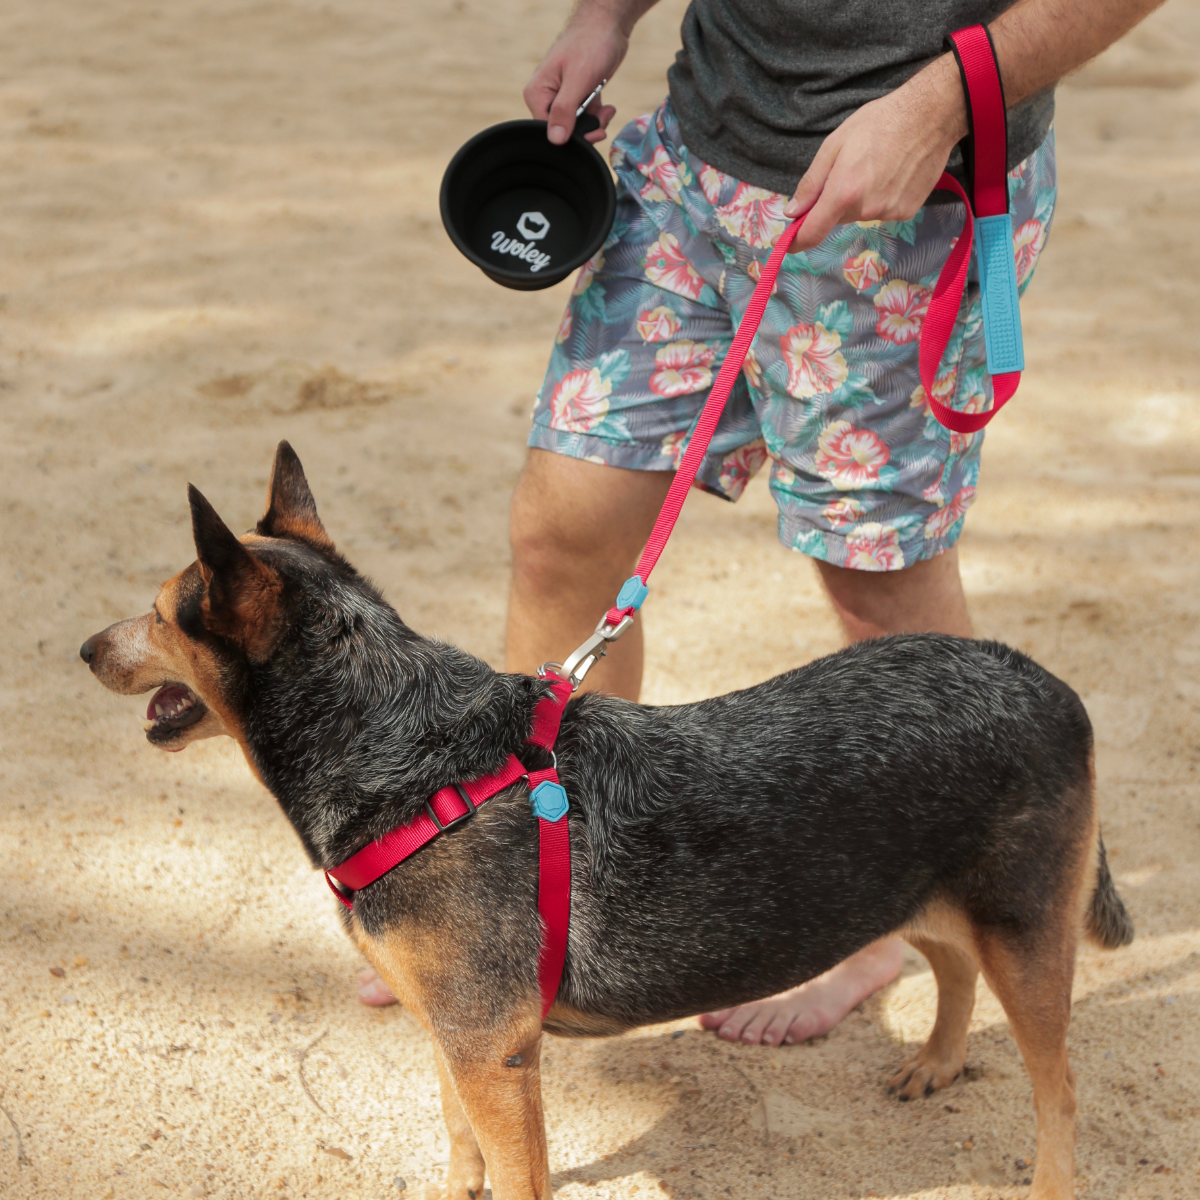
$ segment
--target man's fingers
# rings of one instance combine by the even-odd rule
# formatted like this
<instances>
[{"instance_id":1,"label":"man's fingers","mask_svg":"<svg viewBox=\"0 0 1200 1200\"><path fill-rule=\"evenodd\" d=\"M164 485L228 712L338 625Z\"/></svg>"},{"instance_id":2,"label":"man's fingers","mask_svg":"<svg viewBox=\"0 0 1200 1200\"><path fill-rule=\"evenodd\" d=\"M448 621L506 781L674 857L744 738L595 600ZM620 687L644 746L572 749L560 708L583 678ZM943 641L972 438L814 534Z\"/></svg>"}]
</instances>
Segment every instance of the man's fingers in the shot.
<instances>
[{"instance_id":1,"label":"man's fingers","mask_svg":"<svg viewBox=\"0 0 1200 1200\"><path fill-rule=\"evenodd\" d=\"M547 58L539 67L524 88L523 97L531 116L536 119L546 119L552 104L561 87L562 77L561 65Z\"/></svg>"},{"instance_id":2,"label":"man's fingers","mask_svg":"<svg viewBox=\"0 0 1200 1200\"><path fill-rule=\"evenodd\" d=\"M600 128L584 136L586 141L593 143L600 142L607 137L606 129L616 112L616 107L609 105L603 105L597 108L593 103L587 111L595 116L600 122Z\"/></svg>"},{"instance_id":3,"label":"man's fingers","mask_svg":"<svg viewBox=\"0 0 1200 1200\"><path fill-rule=\"evenodd\" d=\"M548 117L548 139L555 144L566 143L574 128L578 106L590 95L600 81L585 70L573 69L569 63L563 73L562 83L554 100L550 107Z\"/></svg>"},{"instance_id":4,"label":"man's fingers","mask_svg":"<svg viewBox=\"0 0 1200 1200\"><path fill-rule=\"evenodd\" d=\"M813 207L824 188L837 160L839 145L835 133L823 142L808 169L798 184L793 197L785 206L784 215L790 219L801 215Z\"/></svg>"},{"instance_id":5,"label":"man's fingers","mask_svg":"<svg viewBox=\"0 0 1200 1200\"><path fill-rule=\"evenodd\" d=\"M795 237L791 249L795 252L815 247L828 236L837 225L858 219L858 212L852 192L840 186L836 180L828 179L820 195L808 211L807 217Z\"/></svg>"},{"instance_id":6,"label":"man's fingers","mask_svg":"<svg viewBox=\"0 0 1200 1200\"><path fill-rule=\"evenodd\" d=\"M588 93L583 91L572 99L567 98L567 85L564 81L564 86L559 92L549 110L547 117L548 127L547 136L552 143L562 145L568 140L574 128L576 119L575 112L579 104Z\"/></svg>"},{"instance_id":7,"label":"man's fingers","mask_svg":"<svg viewBox=\"0 0 1200 1200\"><path fill-rule=\"evenodd\" d=\"M820 195L823 178L810 167L798 184L793 196L785 205L784 214L787 218L793 219L810 210Z\"/></svg>"},{"instance_id":8,"label":"man's fingers","mask_svg":"<svg viewBox=\"0 0 1200 1200\"><path fill-rule=\"evenodd\" d=\"M546 120L557 89L553 89L543 85L534 86L532 80L524 92L524 99L531 116L535 119Z\"/></svg>"}]
</instances>

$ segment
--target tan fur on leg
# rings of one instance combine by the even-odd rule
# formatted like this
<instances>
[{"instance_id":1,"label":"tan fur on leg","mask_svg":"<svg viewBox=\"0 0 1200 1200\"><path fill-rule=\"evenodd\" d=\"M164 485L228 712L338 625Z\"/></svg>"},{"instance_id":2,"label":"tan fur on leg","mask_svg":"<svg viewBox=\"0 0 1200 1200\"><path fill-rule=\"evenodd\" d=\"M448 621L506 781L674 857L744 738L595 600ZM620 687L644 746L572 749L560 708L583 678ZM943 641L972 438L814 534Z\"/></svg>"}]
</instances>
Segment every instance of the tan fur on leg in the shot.
<instances>
[{"instance_id":1,"label":"tan fur on leg","mask_svg":"<svg viewBox=\"0 0 1200 1200\"><path fill-rule=\"evenodd\" d=\"M477 1200L482 1194L485 1175L485 1162L483 1154L456 1092L455 1086L440 1050L435 1042L434 1047L438 1070L444 1117L450 1137L449 1163L441 1195L447 1200Z\"/></svg>"},{"instance_id":2,"label":"tan fur on leg","mask_svg":"<svg viewBox=\"0 0 1200 1200\"><path fill-rule=\"evenodd\" d=\"M549 1170L540 1086L541 1006L537 995L498 1023L482 1022L477 1013L458 1009L456 981L466 972L455 958L452 940L424 931L397 927L378 940L365 934L356 918L353 927L358 943L394 993L431 1033L438 1065L444 1113L451 1141L451 1155L442 1196L447 1200L471 1200L470 1191L479 1197L485 1169L495 1200L550 1200Z\"/></svg>"},{"instance_id":3,"label":"tan fur on leg","mask_svg":"<svg viewBox=\"0 0 1200 1200\"><path fill-rule=\"evenodd\" d=\"M913 935L908 939L929 961L936 979L938 991L937 1015L930 1037L920 1051L906 1062L890 1083L888 1092L898 1092L901 1101L931 1095L935 1090L948 1086L961 1072L965 1059L968 1028L975 1001L975 987L979 969L975 959L956 947Z\"/></svg>"},{"instance_id":4,"label":"tan fur on leg","mask_svg":"<svg viewBox=\"0 0 1200 1200\"><path fill-rule=\"evenodd\" d=\"M540 1082L541 1031L534 1025L515 1038L512 1031L473 1031L469 1045L442 1046L454 1090L475 1134L486 1164L494 1200L550 1200L551 1194Z\"/></svg>"},{"instance_id":5,"label":"tan fur on leg","mask_svg":"<svg viewBox=\"0 0 1200 1200\"><path fill-rule=\"evenodd\" d=\"M1040 953L1030 953L1022 946L1003 942L998 936L984 935L981 939L981 955L984 977L1003 1006L1032 1083L1037 1121L1037 1152L1031 1200L1069 1200L1074 1196L1075 1080L1067 1059L1066 1038L1070 1015L1075 938L1073 925L1062 934L1069 945L1045 946Z\"/></svg>"},{"instance_id":6,"label":"tan fur on leg","mask_svg":"<svg viewBox=\"0 0 1200 1200\"><path fill-rule=\"evenodd\" d=\"M1030 1200L1071 1200L1074 1196L1076 1113L1075 1076L1068 1062L1066 1041L1071 1012L1071 996L1077 946L1085 909L1095 885L1096 839L1097 825L1090 777L1086 784L1089 805L1093 806L1087 826L1081 832L1074 863L1065 871L1051 911L1037 937L1009 938L995 931L976 931L976 943L985 979L1005 1011L1032 1083L1037 1121L1036 1161Z\"/></svg>"}]
</instances>

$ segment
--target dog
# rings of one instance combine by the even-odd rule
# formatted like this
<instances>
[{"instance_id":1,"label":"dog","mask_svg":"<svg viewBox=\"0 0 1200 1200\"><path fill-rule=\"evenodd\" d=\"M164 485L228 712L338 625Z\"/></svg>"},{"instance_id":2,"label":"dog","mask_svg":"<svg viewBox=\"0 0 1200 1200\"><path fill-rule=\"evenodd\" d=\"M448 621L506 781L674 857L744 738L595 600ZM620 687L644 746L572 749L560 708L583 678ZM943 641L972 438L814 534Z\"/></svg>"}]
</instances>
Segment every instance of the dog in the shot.
<instances>
[{"instance_id":1,"label":"dog","mask_svg":"<svg viewBox=\"0 0 1200 1200\"><path fill-rule=\"evenodd\" d=\"M555 750L570 801L572 904L567 956L556 1001L543 1022L539 992L538 831L523 781L355 895L344 925L389 986L432 1034L451 1149L444 1194L451 1200L477 1200L487 1174L497 1200L551 1196L539 1077L541 1035L600 1036L748 1002L811 979L883 935L899 932L929 960L938 986L937 1018L928 1042L890 1081L901 1101L930 1095L961 1073L979 971L1003 1005L1032 1082L1038 1123L1034 1200L1073 1196L1075 1092L1066 1046L1076 945L1081 932L1110 949L1130 942L1133 927L1108 871L1095 808L1091 724L1076 693L1022 654L997 643L912 634L861 643L748 689L693 704L655 708L591 693L568 704ZM515 751L531 770L530 714L550 688L540 678L500 673L461 650L417 634L335 548L321 521L298 457L284 441L276 453L264 516L239 539L194 486L189 495L197 560L161 587L151 612L116 623L84 643L80 655L103 685L121 695L151 692L146 738L168 752L218 734L235 738L255 774L276 797L316 867L328 869L418 813L438 788L494 772Z\"/></svg>"}]
</instances>

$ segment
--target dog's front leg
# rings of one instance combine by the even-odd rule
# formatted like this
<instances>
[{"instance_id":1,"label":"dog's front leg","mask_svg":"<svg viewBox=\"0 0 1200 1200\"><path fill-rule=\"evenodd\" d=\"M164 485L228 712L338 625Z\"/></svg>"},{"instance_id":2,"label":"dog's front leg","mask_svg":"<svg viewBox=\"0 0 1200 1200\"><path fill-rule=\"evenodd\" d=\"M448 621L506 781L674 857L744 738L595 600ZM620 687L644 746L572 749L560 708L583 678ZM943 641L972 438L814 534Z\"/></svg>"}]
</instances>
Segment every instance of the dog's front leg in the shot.
<instances>
[{"instance_id":1,"label":"dog's front leg","mask_svg":"<svg viewBox=\"0 0 1200 1200\"><path fill-rule=\"evenodd\" d=\"M535 1018L492 1030L475 1027L461 1036L437 1037L444 1109L451 1140L451 1155L447 1177L447 1200L471 1200L478 1196L484 1162L495 1200L551 1200L547 1149L540 1085L541 1022Z\"/></svg>"},{"instance_id":2,"label":"dog's front leg","mask_svg":"<svg viewBox=\"0 0 1200 1200\"><path fill-rule=\"evenodd\" d=\"M445 1200L477 1200L482 1193L485 1175L485 1161L477 1139L457 1094L452 1076L436 1041L434 1047L438 1070L443 1112L450 1139L449 1161L442 1194Z\"/></svg>"}]
</instances>

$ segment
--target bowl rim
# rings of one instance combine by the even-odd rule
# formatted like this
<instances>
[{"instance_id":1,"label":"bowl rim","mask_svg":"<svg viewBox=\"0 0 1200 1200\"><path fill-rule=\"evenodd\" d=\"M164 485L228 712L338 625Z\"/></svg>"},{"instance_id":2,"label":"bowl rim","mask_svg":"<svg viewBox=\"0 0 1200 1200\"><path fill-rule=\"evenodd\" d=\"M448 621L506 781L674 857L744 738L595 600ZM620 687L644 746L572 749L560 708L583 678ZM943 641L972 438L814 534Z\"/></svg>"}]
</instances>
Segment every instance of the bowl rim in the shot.
<instances>
[{"instance_id":1,"label":"bowl rim","mask_svg":"<svg viewBox=\"0 0 1200 1200\"><path fill-rule=\"evenodd\" d=\"M505 283L509 281L520 283L528 287L531 281L528 272L499 266L485 259L469 246L449 218L449 193L451 180L457 168L481 142L507 130L538 128L545 130L548 122L531 118L520 118L494 124L476 133L455 152L443 174L439 194L439 210L444 229L460 253L496 282ZM606 210L600 235L585 244L585 249L534 285L548 287L560 282L591 259L606 241L615 218L616 208L616 190L610 168L593 144L587 141L577 132L573 132L569 144L587 151L600 169L598 176L606 181Z\"/></svg>"}]
</instances>

